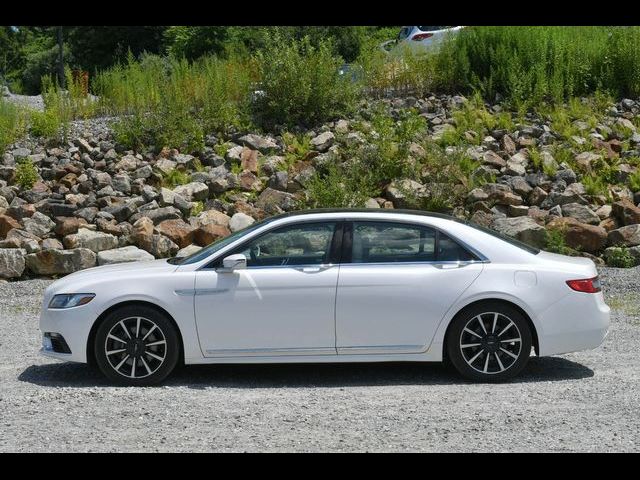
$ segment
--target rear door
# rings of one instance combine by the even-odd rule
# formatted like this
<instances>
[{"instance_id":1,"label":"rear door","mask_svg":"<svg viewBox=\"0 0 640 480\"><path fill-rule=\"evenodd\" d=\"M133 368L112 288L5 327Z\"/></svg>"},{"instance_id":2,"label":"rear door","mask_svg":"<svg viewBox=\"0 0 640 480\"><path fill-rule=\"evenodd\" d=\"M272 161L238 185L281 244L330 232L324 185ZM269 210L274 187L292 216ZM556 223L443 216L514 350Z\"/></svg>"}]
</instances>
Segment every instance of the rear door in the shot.
<instances>
[{"instance_id":1,"label":"rear door","mask_svg":"<svg viewBox=\"0 0 640 480\"><path fill-rule=\"evenodd\" d=\"M424 225L383 221L355 221L346 225L343 257L339 275L336 302L336 346L339 354L373 354L418 353L425 351L433 338L438 324L453 303L478 276L484 266L477 257L444 233Z\"/></svg>"}]
</instances>

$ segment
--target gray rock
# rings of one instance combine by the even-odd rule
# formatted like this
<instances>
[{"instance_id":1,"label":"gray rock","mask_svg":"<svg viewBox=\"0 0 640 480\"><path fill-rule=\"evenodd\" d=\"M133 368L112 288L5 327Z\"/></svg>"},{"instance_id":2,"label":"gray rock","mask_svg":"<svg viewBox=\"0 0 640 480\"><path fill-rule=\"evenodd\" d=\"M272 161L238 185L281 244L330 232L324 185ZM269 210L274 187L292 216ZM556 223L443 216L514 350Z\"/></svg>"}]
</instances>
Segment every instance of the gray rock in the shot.
<instances>
[{"instance_id":1,"label":"gray rock","mask_svg":"<svg viewBox=\"0 0 640 480\"><path fill-rule=\"evenodd\" d=\"M538 224L530 217L517 217L513 218L495 218L491 227L503 234L508 235L531 245L542 248L546 245L546 232L545 228Z\"/></svg>"},{"instance_id":2,"label":"gray rock","mask_svg":"<svg viewBox=\"0 0 640 480\"><path fill-rule=\"evenodd\" d=\"M247 227L256 221L250 216L241 212L239 212L234 214L231 218L229 222L229 228L231 232L235 232L242 229Z\"/></svg>"},{"instance_id":3,"label":"gray rock","mask_svg":"<svg viewBox=\"0 0 640 480\"><path fill-rule=\"evenodd\" d=\"M607 241L610 246L635 246L640 245L640 224L626 226L613 230L608 233L608 239Z\"/></svg>"},{"instance_id":4,"label":"gray rock","mask_svg":"<svg viewBox=\"0 0 640 480\"><path fill-rule=\"evenodd\" d=\"M276 190L267 187L259 196L255 204L256 208L260 208L271 214L294 209L297 203L294 195L289 193Z\"/></svg>"},{"instance_id":5,"label":"gray rock","mask_svg":"<svg viewBox=\"0 0 640 480\"><path fill-rule=\"evenodd\" d=\"M19 278L23 273L25 269L25 255L28 253L23 249L9 248L0 248L0 278L6 279Z\"/></svg>"},{"instance_id":6,"label":"gray rock","mask_svg":"<svg viewBox=\"0 0 640 480\"><path fill-rule=\"evenodd\" d=\"M313 149L320 152L324 152L328 150L332 146L335 139L335 135L332 132L328 131L322 133L315 137L311 139L311 145Z\"/></svg>"},{"instance_id":7,"label":"gray rock","mask_svg":"<svg viewBox=\"0 0 640 480\"><path fill-rule=\"evenodd\" d=\"M588 206L576 203L570 203L561 205L562 215L566 217L572 217L582 223L595 225L599 224L600 220L599 216L590 208Z\"/></svg>"},{"instance_id":8,"label":"gray rock","mask_svg":"<svg viewBox=\"0 0 640 480\"><path fill-rule=\"evenodd\" d=\"M176 194L182 196L186 200L191 202L196 201L206 200L209 193L209 189L207 185L203 183L199 182L192 182L187 184L176 187L173 191Z\"/></svg>"},{"instance_id":9,"label":"gray rock","mask_svg":"<svg viewBox=\"0 0 640 480\"><path fill-rule=\"evenodd\" d=\"M90 230L86 228L80 228L76 234L67 235L63 240L65 247L69 249L88 249L94 252L98 252L106 250L111 250L118 247L118 240L116 236L107 233Z\"/></svg>"},{"instance_id":10,"label":"gray rock","mask_svg":"<svg viewBox=\"0 0 640 480\"><path fill-rule=\"evenodd\" d=\"M109 250L100 251L97 255L97 259L98 265L106 265L118 263L154 260L154 256L147 252L134 246L125 246L127 247L117 248Z\"/></svg>"},{"instance_id":11,"label":"gray rock","mask_svg":"<svg viewBox=\"0 0 640 480\"><path fill-rule=\"evenodd\" d=\"M260 136L255 134L248 134L239 138L238 141L242 145L246 146L254 150L257 150L264 154L274 150L278 149L278 146L272 138Z\"/></svg>"},{"instance_id":12,"label":"gray rock","mask_svg":"<svg viewBox=\"0 0 640 480\"><path fill-rule=\"evenodd\" d=\"M24 229L28 232L39 237L43 237L53 230L55 227L55 222L45 215L41 213L36 211L30 218L23 219Z\"/></svg>"}]
</instances>

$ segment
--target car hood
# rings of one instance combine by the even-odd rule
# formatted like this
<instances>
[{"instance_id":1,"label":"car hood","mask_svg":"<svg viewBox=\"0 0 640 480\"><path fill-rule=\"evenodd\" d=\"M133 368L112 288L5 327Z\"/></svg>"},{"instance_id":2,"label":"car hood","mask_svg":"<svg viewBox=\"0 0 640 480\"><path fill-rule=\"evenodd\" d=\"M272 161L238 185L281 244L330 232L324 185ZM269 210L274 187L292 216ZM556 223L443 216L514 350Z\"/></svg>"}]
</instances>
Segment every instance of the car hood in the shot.
<instances>
[{"instance_id":1,"label":"car hood","mask_svg":"<svg viewBox=\"0 0 640 480\"><path fill-rule=\"evenodd\" d=\"M158 259L160 260L147 261L129 262L95 267L75 272L59 279L50 285L47 290L52 291L70 293L75 293L74 289L83 284L98 281L103 279L117 277L123 279L134 274L148 274L151 272L159 274L173 272L178 266L167 263L167 259Z\"/></svg>"}]
</instances>

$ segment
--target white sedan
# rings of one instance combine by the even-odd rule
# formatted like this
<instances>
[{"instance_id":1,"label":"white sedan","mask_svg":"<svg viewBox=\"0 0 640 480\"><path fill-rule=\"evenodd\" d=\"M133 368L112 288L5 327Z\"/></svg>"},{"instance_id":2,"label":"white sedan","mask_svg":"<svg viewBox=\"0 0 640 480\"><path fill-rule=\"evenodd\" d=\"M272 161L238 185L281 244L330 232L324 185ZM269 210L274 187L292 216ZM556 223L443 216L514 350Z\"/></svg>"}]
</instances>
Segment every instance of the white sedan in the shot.
<instances>
[{"instance_id":1,"label":"white sedan","mask_svg":"<svg viewBox=\"0 0 640 480\"><path fill-rule=\"evenodd\" d=\"M39 324L43 334L42 353L58 359L96 364L110 380L129 385L150 385L164 380L178 364L313 362L449 361L463 376L476 381L497 381L512 377L524 368L533 348L540 357L599 347L609 328L609 307L605 304L594 263L589 259L563 256L541 251L486 229L446 216L417 211L370 210L314 210L274 216L216 242L187 258L110 265L80 271L53 282L46 290Z\"/></svg>"},{"instance_id":2,"label":"white sedan","mask_svg":"<svg viewBox=\"0 0 640 480\"><path fill-rule=\"evenodd\" d=\"M392 40L387 41L379 46L385 53L402 53L406 48L414 50L428 50L439 46L445 39L452 38L464 27L460 26L403 26L400 31L397 38Z\"/></svg>"}]
</instances>

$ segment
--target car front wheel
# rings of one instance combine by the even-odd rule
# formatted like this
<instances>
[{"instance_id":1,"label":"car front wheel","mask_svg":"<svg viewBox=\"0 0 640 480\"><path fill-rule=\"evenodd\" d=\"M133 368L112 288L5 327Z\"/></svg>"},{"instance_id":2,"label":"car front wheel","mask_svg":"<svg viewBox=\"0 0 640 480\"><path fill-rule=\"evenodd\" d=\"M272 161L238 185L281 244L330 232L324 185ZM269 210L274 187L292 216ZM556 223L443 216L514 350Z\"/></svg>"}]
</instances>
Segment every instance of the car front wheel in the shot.
<instances>
[{"instance_id":1,"label":"car front wheel","mask_svg":"<svg viewBox=\"0 0 640 480\"><path fill-rule=\"evenodd\" d=\"M527 321L519 311L512 307L499 303L484 303L462 311L453 320L447 338L447 350L448 358L459 373L470 380L490 382L506 380L518 374L525 366L530 356L532 344L532 335Z\"/></svg>"},{"instance_id":2,"label":"car front wheel","mask_svg":"<svg viewBox=\"0 0 640 480\"><path fill-rule=\"evenodd\" d=\"M142 306L127 306L111 312L99 326L95 337L94 350L97 364L102 372L111 380L120 384L134 386L147 386L156 384L164 380L174 370L179 358L179 342L175 327L167 317L153 308Z\"/></svg>"}]
</instances>

